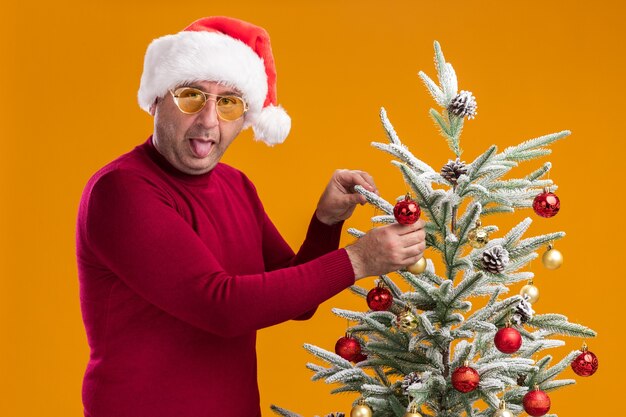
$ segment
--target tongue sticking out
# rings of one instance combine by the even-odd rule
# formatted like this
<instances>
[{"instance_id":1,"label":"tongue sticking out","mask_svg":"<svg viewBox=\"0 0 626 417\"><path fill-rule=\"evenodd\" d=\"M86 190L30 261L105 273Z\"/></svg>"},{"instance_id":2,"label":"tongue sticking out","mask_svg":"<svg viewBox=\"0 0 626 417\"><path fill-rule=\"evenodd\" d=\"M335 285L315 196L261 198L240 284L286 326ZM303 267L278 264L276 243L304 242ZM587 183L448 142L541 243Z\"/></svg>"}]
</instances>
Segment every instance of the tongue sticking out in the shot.
<instances>
[{"instance_id":1,"label":"tongue sticking out","mask_svg":"<svg viewBox=\"0 0 626 417\"><path fill-rule=\"evenodd\" d=\"M203 141L194 139L190 139L192 149L196 157L203 158L207 156L211 151L214 143L211 141Z\"/></svg>"}]
</instances>

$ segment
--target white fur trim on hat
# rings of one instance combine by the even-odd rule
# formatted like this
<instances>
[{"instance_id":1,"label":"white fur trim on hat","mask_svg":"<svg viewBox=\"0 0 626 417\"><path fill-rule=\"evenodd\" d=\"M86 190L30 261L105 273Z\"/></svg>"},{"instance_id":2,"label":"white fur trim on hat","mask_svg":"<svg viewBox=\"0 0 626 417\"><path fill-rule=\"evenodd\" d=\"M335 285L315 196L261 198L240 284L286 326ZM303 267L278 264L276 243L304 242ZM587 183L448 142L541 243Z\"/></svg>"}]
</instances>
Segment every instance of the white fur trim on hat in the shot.
<instances>
[{"instance_id":1,"label":"white fur trim on hat","mask_svg":"<svg viewBox=\"0 0 626 417\"><path fill-rule=\"evenodd\" d=\"M291 119L284 109L280 106L268 105L263 109L254 123L253 128L256 140L262 140L270 146L284 142L290 131L291 125Z\"/></svg>"},{"instance_id":2,"label":"white fur trim on hat","mask_svg":"<svg viewBox=\"0 0 626 417\"><path fill-rule=\"evenodd\" d=\"M148 112L157 97L163 97L168 91L185 82L204 81L216 81L240 91L249 108L244 119L244 127L249 127L254 120L261 119L265 124L269 121L261 114L268 89L268 83L263 61L248 45L227 35L215 32L182 31L176 34L164 36L153 41L148 47L144 61L144 68L138 93L139 106ZM275 130L282 134L284 128L261 128L262 132ZM272 137L264 135L261 139ZM274 143L282 142L283 138Z\"/></svg>"}]
</instances>

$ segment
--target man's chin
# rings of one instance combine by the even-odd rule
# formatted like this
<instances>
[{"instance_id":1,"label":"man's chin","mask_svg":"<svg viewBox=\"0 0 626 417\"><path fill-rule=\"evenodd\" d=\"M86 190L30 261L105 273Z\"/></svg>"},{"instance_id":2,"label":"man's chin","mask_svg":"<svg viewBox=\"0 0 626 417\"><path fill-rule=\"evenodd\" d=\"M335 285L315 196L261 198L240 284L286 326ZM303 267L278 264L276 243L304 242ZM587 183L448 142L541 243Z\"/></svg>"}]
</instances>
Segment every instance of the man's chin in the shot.
<instances>
[{"instance_id":1,"label":"man's chin","mask_svg":"<svg viewBox=\"0 0 626 417\"><path fill-rule=\"evenodd\" d=\"M191 163L186 165L184 172L190 175L200 175L205 174L212 170L217 165L218 161L212 160L210 161L208 157L203 160L195 159Z\"/></svg>"}]
</instances>

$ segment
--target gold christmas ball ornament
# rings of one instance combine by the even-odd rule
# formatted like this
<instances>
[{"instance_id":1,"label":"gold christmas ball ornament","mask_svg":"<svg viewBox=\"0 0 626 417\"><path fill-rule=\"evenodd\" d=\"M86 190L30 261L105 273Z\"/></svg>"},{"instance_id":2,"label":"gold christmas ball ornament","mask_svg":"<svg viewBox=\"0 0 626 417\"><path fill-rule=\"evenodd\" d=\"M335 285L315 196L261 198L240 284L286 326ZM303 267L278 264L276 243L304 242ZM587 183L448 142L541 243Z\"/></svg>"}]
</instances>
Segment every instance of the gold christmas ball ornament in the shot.
<instances>
[{"instance_id":1,"label":"gold christmas ball ornament","mask_svg":"<svg viewBox=\"0 0 626 417\"><path fill-rule=\"evenodd\" d=\"M489 242L489 235L486 229L482 227L480 221L476 221L476 226L468 232L468 242L472 247L477 249L482 248Z\"/></svg>"},{"instance_id":2,"label":"gold christmas ball ornament","mask_svg":"<svg viewBox=\"0 0 626 417\"><path fill-rule=\"evenodd\" d=\"M422 416L419 412L418 406L416 404L412 404L408 412L404 414L404 417L422 417Z\"/></svg>"},{"instance_id":3,"label":"gold christmas ball ornament","mask_svg":"<svg viewBox=\"0 0 626 417\"><path fill-rule=\"evenodd\" d=\"M405 310L399 314L396 318L396 323L397 327L404 331L411 331L416 329L418 325L418 321L416 316L409 310Z\"/></svg>"},{"instance_id":4,"label":"gold christmas ball ornament","mask_svg":"<svg viewBox=\"0 0 626 417\"><path fill-rule=\"evenodd\" d=\"M558 269L563 263L563 256L560 251L554 249L552 245L549 245L547 251L543 254L542 261L543 264L547 269L552 270Z\"/></svg>"},{"instance_id":5,"label":"gold christmas ball ornament","mask_svg":"<svg viewBox=\"0 0 626 417\"><path fill-rule=\"evenodd\" d=\"M539 290L535 285L534 287L533 282L534 281L530 280L527 285L523 286L520 291L520 295L525 298L526 298L529 303L533 304L537 302L539 298Z\"/></svg>"},{"instance_id":6,"label":"gold christmas ball ornament","mask_svg":"<svg viewBox=\"0 0 626 417\"><path fill-rule=\"evenodd\" d=\"M427 264L426 258L422 257L415 263L406 268L408 269L407 270L413 274L417 275L421 274L426 270Z\"/></svg>"},{"instance_id":7,"label":"gold christmas ball ornament","mask_svg":"<svg viewBox=\"0 0 626 417\"><path fill-rule=\"evenodd\" d=\"M358 403L352 409L350 415L350 417L371 417L373 416L373 412L371 408L365 403L364 399L360 399Z\"/></svg>"},{"instance_id":8,"label":"gold christmas ball ornament","mask_svg":"<svg viewBox=\"0 0 626 417\"><path fill-rule=\"evenodd\" d=\"M503 399L500 403L499 411L498 409L493 415L493 417L514 417L513 413L506 409L506 405L504 400Z\"/></svg>"}]
</instances>

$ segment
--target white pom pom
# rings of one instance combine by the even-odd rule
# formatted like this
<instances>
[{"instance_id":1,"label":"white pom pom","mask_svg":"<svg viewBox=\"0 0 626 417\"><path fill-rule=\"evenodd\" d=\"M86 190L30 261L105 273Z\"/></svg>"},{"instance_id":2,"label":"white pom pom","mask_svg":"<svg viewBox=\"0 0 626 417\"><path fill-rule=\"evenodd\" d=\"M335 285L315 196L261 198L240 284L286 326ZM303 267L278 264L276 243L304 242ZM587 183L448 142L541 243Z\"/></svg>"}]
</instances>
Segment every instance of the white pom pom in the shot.
<instances>
[{"instance_id":1,"label":"white pom pom","mask_svg":"<svg viewBox=\"0 0 626 417\"><path fill-rule=\"evenodd\" d=\"M253 127L256 140L260 140L271 146L277 144L283 143L290 131L291 125L291 120L285 110L280 106L269 105L263 109L254 122Z\"/></svg>"}]
</instances>

